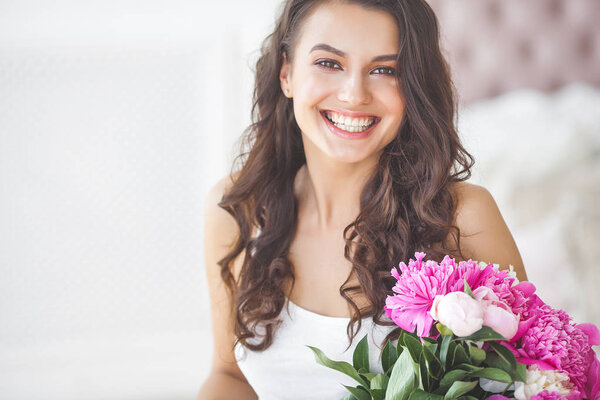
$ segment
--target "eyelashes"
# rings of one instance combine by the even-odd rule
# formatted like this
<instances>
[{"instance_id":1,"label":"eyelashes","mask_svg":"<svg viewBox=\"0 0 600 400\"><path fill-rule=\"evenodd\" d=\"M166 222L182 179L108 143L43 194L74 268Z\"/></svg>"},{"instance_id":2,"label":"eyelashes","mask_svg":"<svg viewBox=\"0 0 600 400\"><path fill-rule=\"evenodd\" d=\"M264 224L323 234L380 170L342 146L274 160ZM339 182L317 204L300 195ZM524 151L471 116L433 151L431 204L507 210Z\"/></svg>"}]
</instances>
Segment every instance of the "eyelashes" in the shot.
<instances>
[{"instance_id":1,"label":"eyelashes","mask_svg":"<svg viewBox=\"0 0 600 400\"><path fill-rule=\"evenodd\" d=\"M333 60L327 59L319 59L314 63L319 67L325 70L332 71L338 70L342 70L341 66L337 62ZM395 69L391 67L385 66L378 66L373 68L370 72L376 75L382 75L395 76Z\"/></svg>"},{"instance_id":2,"label":"eyelashes","mask_svg":"<svg viewBox=\"0 0 600 400\"><path fill-rule=\"evenodd\" d=\"M332 60L322 59L317 61L315 64L326 70L341 70L341 68L337 62L336 62Z\"/></svg>"},{"instance_id":3,"label":"eyelashes","mask_svg":"<svg viewBox=\"0 0 600 400\"><path fill-rule=\"evenodd\" d=\"M394 76L395 74L395 69L394 69L390 67L386 67L380 66L381 67L377 67L373 70L371 71L377 71L375 70L384 71L377 74L389 75Z\"/></svg>"}]
</instances>

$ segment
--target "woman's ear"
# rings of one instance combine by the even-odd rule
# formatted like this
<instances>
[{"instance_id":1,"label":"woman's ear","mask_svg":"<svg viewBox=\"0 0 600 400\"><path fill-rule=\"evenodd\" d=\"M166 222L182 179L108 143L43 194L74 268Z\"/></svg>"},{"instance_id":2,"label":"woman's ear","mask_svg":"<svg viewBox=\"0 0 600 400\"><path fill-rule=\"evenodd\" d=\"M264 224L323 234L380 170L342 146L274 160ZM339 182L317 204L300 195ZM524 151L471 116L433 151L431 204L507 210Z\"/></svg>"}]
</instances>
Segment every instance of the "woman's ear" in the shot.
<instances>
[{"instance_id":1,"label":"woman's ear","mask_svg":"<svg viewBox=\"0 0 600 400\"><path fill-rule=\"evenodd\" d=\"M284 51L282 54L282 65L280 71L280 82L281 88L285 96L289 98L292 98L291 82L290 77L291 67L287 59L287 55Z\"/></svg>"}]
</instances>

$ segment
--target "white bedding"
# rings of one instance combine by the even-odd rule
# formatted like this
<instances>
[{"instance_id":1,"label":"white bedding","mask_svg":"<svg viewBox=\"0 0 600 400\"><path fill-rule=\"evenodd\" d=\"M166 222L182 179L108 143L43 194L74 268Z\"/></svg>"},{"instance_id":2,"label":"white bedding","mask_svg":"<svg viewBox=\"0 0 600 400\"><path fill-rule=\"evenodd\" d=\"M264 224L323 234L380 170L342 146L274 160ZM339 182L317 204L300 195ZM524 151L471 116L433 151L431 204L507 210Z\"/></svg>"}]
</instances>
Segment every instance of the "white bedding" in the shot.
<instances>
[{"instance_id":1,"label":"white bedding","mask_svg":"<svg viewBox=\"0 0 600 400\"><path fill-rule=\"evenodd\" d=\"M572 84L550 94L529 90L511 92L494 99L473 104L460 110L458 128L466 148L477 158L471 182L484 186L493 194L522 254L529 280L535 284L542 299L554 307L566 310L579 322L593 322L600 325L600 294L596 287L600 282L600 148L600 90L583 84Z\"/></svg>"}]
</instances>

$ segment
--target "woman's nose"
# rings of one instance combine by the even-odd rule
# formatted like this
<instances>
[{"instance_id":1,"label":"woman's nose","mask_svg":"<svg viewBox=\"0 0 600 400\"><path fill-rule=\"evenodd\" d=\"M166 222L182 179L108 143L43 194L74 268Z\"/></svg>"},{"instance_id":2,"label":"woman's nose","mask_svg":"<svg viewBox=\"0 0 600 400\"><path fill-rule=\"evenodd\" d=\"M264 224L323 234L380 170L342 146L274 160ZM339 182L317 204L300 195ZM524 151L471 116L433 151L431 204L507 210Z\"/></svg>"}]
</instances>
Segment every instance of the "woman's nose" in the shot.
<instances>
[{"instance_id":1,"label":"woman's nose","mask_svg":"<svg viewBox=\"0 0 600 400\"><path fill-rule=\"evenodd\" d=\"M359 74L348 75L338 93L338 100L353 105L368 104L371 100L371 94L366 79Z\"/></svg>"}]
</instances>

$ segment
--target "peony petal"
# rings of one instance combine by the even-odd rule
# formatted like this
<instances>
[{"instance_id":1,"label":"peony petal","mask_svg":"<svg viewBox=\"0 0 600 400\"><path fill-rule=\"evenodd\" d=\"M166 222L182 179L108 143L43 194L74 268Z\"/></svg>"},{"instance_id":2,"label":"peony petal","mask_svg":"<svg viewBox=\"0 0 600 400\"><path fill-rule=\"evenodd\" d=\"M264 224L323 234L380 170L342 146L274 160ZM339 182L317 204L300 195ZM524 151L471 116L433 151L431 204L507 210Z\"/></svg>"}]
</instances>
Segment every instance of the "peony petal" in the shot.
<instances>
[{"instance_id":1,"label":"peony petal","mask_svg":"<svg viewBox=\"0 0 600 400\"><path fill-rule=\"evenodd\" d=\"M534 315L528 319L519 322L518 328L516 333L511 340L512 341L514 342L520 339L530 328L536 320L537 316Z\"/></svg>"},{"instance_id":2,"label":"peony petal","mask_svg":"<svg viewBox=\"0 0 600 400\"><path fill-rule=\"evenodd\" d=\"M546 362L550 360L538 360L526 357L517 357L517 361L523 364L528 365L537 365L539 369L546 370L554 370L558 369L556 365L548 362Z\"/></svg>"},{"instance_id":3,"label":"peony petal","mask_svg":"<svg viewBox=\"0 0 600 400\"><path fill-rule=\"evenodd\" d=\"M518 317L513 314L513 313L495 305L489 305L485 310L483 320L483 325L487 326L504 336L507 340L511 340L517 332L518 328Z\"/></svg>"},{"instance_id":4,"label":"peony petal","mask_svg":"<svg viewBox=\"0 0 600 400\"><path fill-rule=\"evenodd\" d=\"M581 324L575 325L579 328L588 336L590 345L600 345L600 332L597 326L593 324L589 323L583 323Z\"/></svg>"},{"instance_id":5,"label":"peony petal","mask_svg":"<svg viewBox=\"0 0 600 400\"><path fill-rule=\"evenodd\" d=\"M586 396L589 399L593 399L600 398L600 362L594 353L594 358L587 372L587 380L585 388Z\"/></svg>"},{"instance_id":6,"label":"peony petal","mask_svg":"<svg viewBox=\"0 0 600 400\"><path fill-rule=\"evenodd\" d=\"M416 316L415 320L417 328L417 334L419 337L428 336L431 329L431 327L433 323L433 318L427 314L420 313Z\"/></svg>"},{"instance_id":7,"label":"peony petal","mask_svg":"<svg viewBox=\"0 0 600 400\"><path fill-rule=\"evenodd\" d=\"M526 281L523 281L511 288L514 290L515 289L521 291L525 297L531 297L536 290L536 289L535 285L530 282Z\"/></svg>"},{"instance_id":8,"label":"peony petal","mask_svg":"<svg viewBox=\"0 0 600 400\"><path fill-rule=\"evenodd\" d=\"M385 315L389 318L391 318L392 312L392 310L386 306L385 308L384 306L385 311Z\"/></svg>"},{"instance_id":9,"label":"peony petal","mask_svg":"<svg viewBox=\"0 0 600 400\"><path fill-rule=\"evenodd\" d=\"M388 296L386 299L386 307L390 309L396 309L402 307L405 303L397 296Z\"/></svg>"}]
</instances>

